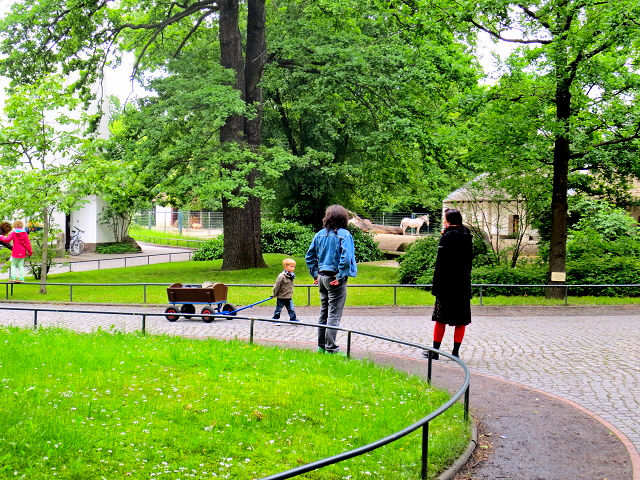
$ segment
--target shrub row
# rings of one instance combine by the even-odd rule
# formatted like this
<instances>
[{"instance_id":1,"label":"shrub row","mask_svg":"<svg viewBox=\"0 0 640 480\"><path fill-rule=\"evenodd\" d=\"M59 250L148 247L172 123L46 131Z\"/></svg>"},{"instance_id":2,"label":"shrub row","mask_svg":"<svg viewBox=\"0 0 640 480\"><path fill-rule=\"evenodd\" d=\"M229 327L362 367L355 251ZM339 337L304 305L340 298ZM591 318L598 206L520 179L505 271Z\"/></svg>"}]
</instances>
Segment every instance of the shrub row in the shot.
<instances>
[{"instance_id":1,"label":"shrub row","mask_svg":"<svg viewBox=\"0 0 640 480\"><path fill-rule=\"evenodd\" d=\"M309 227L286 221L282 222L263 221L262 226L261 246L264 253L280 253L297 257L304 257L309 246L316 232ZM349 225L349 229L353 236L357 260L363 262L381 260L383 255L374 240L372 235ZM219 236L204 243L194 254L192 258L196 261L202 261L220 259L223 255L223 237Z\"/></svg>"},{"instance_id":2,"label":"shrub row","mask_svg":"<svg viewBox=\"0 0 640 480\"><path fill-rule=\"evenodd\" d=\"M96 253L103 254L113 254L136 253L142 251L139 246L124 242L114 243L109 243L96 246Z\"/></svg>"},{"instance_id":3,"label":"shrub row","mask_svg":"<svg viewBox=\"0 0 640 480\"><path fill-rule=\"evenodd\" d=\"M640 258L633 256L620 256L604 253L598 256L584 253L579 257L571 256L567 262L567 285L619 285L640 284ZM514 269L506 264L492 264L493 258L479 247L474 249L474 267L472 271L472 284L545 285L547 281L548 265L538 262L520 262ZM430 284L432 281L438 242L438 237L428 237L414 242L400 261L398 281L404 284ZM569 292L573 296L594 295L611 296L640 296L640 287L572 287ZM508 287L483 287L483 295L544 295L544 289L536 286L528 287Z\"/></svg>"}]
</instances>

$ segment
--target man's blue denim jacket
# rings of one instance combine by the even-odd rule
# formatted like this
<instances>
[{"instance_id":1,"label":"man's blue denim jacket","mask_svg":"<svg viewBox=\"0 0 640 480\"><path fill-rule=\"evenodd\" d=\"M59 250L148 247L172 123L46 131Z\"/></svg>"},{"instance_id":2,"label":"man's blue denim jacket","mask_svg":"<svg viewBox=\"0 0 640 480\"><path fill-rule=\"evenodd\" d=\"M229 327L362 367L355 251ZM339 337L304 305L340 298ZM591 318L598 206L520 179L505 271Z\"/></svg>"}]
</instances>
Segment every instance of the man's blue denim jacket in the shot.
<instances>
[{"instance_id":1,"label":"man's blue denim jacket","mask_svg":"<svg viewBox=\"0 0 640 480\"><path fill-rule=\"evenodd\" d=\"M341 228L334 232L323 228L314 237L306 254L306 262L312 277L316 279L320 271L335 271L337 280L342 280L348 277L355 277L357 273L357 269L353 237L348 230Z\"/></svg>"}]
</instances>

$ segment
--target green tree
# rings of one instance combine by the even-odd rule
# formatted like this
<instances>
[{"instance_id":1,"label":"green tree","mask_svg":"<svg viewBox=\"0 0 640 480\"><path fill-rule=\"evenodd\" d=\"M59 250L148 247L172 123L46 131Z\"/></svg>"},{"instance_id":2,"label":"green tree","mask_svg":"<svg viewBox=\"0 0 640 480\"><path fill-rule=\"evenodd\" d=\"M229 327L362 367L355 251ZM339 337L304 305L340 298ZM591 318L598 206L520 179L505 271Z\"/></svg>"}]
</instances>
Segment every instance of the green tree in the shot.
<instances>
[{"instance_id":1,"label":"green tree","mask_svg":"<svg viewBox=\"0 0 640 480\"><path fill-rule=\"evenodd\" d=\"M153 94L118 110L110 126L111 136L105 143L104 155L106 171L112 170L118 180L109 184L105 199L112 205L120 205L119 211L130 210L131 199L188 208L197 205L201 208L220 209L225 201L240 208L249 193L264 199L272 193L262 183L289 166L281 149L261 147L254 152L244 149L223 148L216 134L229 116L245 112L247 107L230 83L233 78L232 72L220 66L209 54L209 42L205 40L189 46L189 54L167 62L164 76L151 79L145 86ZM237 191L242 178L250 169L258 172L250 192L246 186ZM234 170L224 167L229 161L233 154Z\"/></svg>"},{"instance_id":2,"label":"green tree","mask_svg":"<svg viewBox=\"0 0 640 480\"><path fill-rule=\"evenodd\" d=\"M484 117L479 125L477 143L480 152L493 166L493 171L507 170L535 173L547 177L552 186L550 195L549 272L566 272L567 194L574 171L589 170L596 179L610 179L621 174L640 174L637 158L638 140L640 133L638 93L640 88L640 76L637 69L637 48L640 37L640 4L634 0L603 2L592 0L543 0L516 3L504 0L490 2L458 1L455 13L450 2L442 3L454 22L467 23L474 31L484 31L497 41L520 45L506 62L508 71L494 88L489 88L481 100ZM553 293L560 293L560 289L551 289Z\"/></svg>"},{"instance_id":3,"label":"green tree","mask_svg":"<svg viewBox=\"0 0 640 480\"><path fill-rule=\"evenodd\" d=\"M265 104L264 135L266 141L286 147L297 159L276 183L278 194L275 209L286 217L317 224L327 203L343 203L358 212L390 209L439 208L442 200L451 188L451 177L456 174L459 182L471 175L464 161L464 149L454 141L456 109L455 98L476 84L477 69L464 47L444 25L426 15L417 15L409 3L355 0L347 2L281 2L278 10L269 15L269 43L273 61L268 64L264 79Z\"/></svg>"},{"instance_id":4,"label":"green tree","mask_svg":"<svg viewBox=\"0 0 640 480\"><path fill-rule=\"evenodd\" d=\"M177 55L202 33L211 30L217 32L220 64L233 72L232 86L253 114L235 113L228 117L218 131L223 168L227 169L234 182L230 189L235 199L223 198L225 253L223 269L265 267L260 245L260 199L253 191L258 175L255 165L261 140L261 91L259 86L266 57L265 26L265 0L206 0L177 3L158 0L124 0L120 2L89 0L83 2L47 0L36 2L18 0L1 26L3 59L1 71L20 83L27 83L47 72L61 68L64 73L77 72L79 76L75 85L87 98L94 82L101 75L103 63L119 48L135 50L137 55L136 70L147 57L157 62L171 50L173 55Z\"/></svg>"},{"instance_id":5,"label":"green tree","mask_svg":"<svg viewBox=\"0 0 640 480\"><path fill-rule=\"evenodd\" d=\"M0 124L0 165L2 172L0 179L0 195L3 200L2 208L6 215L22 215L42 224L42 245L48 244L54 237L50 227L50 219L53 211L69 211L88 193L87 186L91 184L89 163L92 146L81 128L87 121L86 115L71 113L80 101L64 87L62 78L56 75L47 75L34 84L17 87L6 100L4 110L5 115ZM47 266L50 262L48 248L41 248L40 271L40 293L46 293Z\"/></svg>"}]
</instances>

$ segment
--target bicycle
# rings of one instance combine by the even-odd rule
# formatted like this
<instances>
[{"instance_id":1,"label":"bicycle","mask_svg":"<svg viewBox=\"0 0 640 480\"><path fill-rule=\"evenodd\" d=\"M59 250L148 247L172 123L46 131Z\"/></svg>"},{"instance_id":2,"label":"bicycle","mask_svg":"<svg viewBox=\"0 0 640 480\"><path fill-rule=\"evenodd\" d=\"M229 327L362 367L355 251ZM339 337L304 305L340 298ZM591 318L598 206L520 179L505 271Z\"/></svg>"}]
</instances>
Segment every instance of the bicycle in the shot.
<instances>
[{"instance_id":1,"label":"bicycle","mask_svg":"<svg viewBox=\"0 0 640 480\"><path fill-rule=\"evenodd\" d=\"M85 232L76 227L72 231L72 236L70 240L69 247L69 253L74 256L79 255L84 251L84 242L80 238L80 234Z\"/></svg>"}]
</instances>

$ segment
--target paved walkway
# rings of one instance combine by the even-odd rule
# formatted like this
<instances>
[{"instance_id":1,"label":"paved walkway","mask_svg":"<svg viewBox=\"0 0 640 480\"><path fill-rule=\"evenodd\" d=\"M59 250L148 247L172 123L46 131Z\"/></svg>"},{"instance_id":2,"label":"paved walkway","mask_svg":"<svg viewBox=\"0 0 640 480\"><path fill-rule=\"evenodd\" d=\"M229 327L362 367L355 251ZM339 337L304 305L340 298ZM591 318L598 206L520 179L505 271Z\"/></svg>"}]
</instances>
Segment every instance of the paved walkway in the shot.
<instances>
[{"instance_id":1,"label":"paved walkway","mask_svg":"<svg viewBox=\"0 0 640 480\"><path fill-rule=\"evenodd\" d=\"M143 265L162 263L189 261L194 249L185 247L166 246L140 242L138 243L144 251L138 253L120 254L99 254L90 252L86 252L78 256L59 257L54 260L56 264L50 271L50 273L62 273L71 271L75 272ZM8 279L10 274L8 272L0 272L0 279ZM29 277L28 268L26 270Z\"/></svg>"},{"instance_id":2,"label":"paved walkway","mask_svg":"<svg viewBox=\"0 0 640 480\"><path fill-rule=\"evenodd\" d=\"M640 306L623 307L474 307L473 320L461 349L461 356L471 370L487 379L495 377L539 390L573 402L584 412L590 412L604 421L621 440L628 452L625 476L591 476L611 480L640 479ZM342 323L344 327L429 345L431 335L430 308L347 308ZM249 338L249 324L245 319L221 320L208 324L194 318L171 323L162 317L146 317L146 327L149 332L196 337ZM127 317L116 314L104 316L40 312L37 317L40 325L54 325L82 331L114 328L124 331L140 329L141 316ZM254 334L255 341L293 343L313 348L316 333L314 329L290 325L276 326L270 323L256 323ZM390 357L409 359L413 365L424 365L421 355L415 349L354 334L352 348L358 356L386 355ZM99 306L59 305L54 308L162 313L163 307L143 306ZM33 313L15 312L10 315L3 314L0 323L30 326L33 322ZM505 476L471 477L478 478L540 479L591 478L510 473ZM317 307L298 307L299 318L304 322L316 323ZM241 313L257 317L270 317L273 307L258 306ZM544 411L543 393L532 389L533 414L537 405ZM502 444L509 443L508 432L504 432L504 438L492 438L492 448L499 452ZM483 388L496 391L492 395L499 396L514 384L494 385ZM442 348L447 351L451 345L452 329L448 329ZM526 445L514 446L523 462ZM571 461L588 460L581 449ZM577 435L589 434L583 429L564 442L578 441ZM344 348L347 334L339 333L339 342ZM437 366L450 367L452 363L439 361ZM539 435L538 442L548 442L544 435ZM543 463L545 458L535 458L536 462ZM531 433L536 430L535 425L529 425ZM544 421L534 416L531 422ZM506 462L502 468L511 468Z\"/></svg>"}]
</instances>

